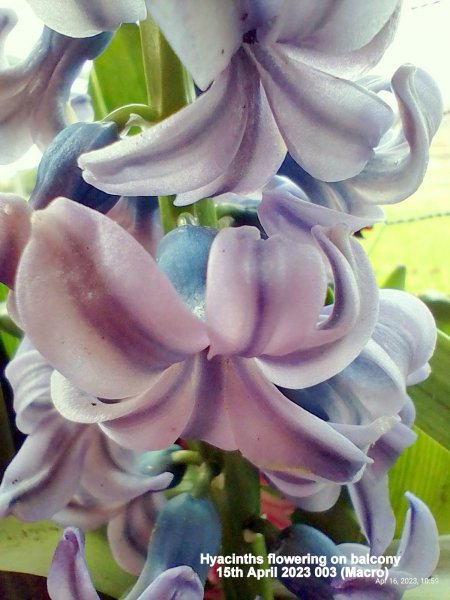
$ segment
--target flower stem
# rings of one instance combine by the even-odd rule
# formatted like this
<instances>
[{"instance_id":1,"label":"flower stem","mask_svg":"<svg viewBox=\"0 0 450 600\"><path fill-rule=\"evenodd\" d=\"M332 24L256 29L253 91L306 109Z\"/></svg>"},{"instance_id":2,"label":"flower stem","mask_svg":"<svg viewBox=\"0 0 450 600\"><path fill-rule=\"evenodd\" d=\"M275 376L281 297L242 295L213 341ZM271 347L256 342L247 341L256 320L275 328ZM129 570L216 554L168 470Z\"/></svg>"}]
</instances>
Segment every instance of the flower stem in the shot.
<instances>
[{"instance_id":1,"label":"flower stem","mask_svg":"<svg viewBox=\"0 0 450 600\"><path fill-rule=\"evenodd\" d=\"M195 89L192 79L152 19L150 17L139 23L149 108L158 115L158 120L163 120L193 101L195 97ZM177 207L173 204L174 196L160 196L158 200L163 231L166 233L177 227L178 217L183 213L190 213L196 217L199 225L217 227L214 204L211 199L205 199L191 206Z\"/></svg>"},{"instance_id":2,"label":"flower stem","mask_svg":"<svg viewBox=\"0 0 450 600\"><path fill-rule=\"evenodd\" d=\"M223 476L216 478L212 485L212 496L221 517L223 530L221 551L223 556L236 555L249 555L253 553L251 544L244 539L244 524L253 518L259 516L260 508L259 483L259 475L257 470L237 452L223 452ZM248 576L248 570L252 565L241 564L243 576L226 578L222 579L226 600L252 600L260 594L260 585L255 577Z\"/></svg>"}]
</instances>

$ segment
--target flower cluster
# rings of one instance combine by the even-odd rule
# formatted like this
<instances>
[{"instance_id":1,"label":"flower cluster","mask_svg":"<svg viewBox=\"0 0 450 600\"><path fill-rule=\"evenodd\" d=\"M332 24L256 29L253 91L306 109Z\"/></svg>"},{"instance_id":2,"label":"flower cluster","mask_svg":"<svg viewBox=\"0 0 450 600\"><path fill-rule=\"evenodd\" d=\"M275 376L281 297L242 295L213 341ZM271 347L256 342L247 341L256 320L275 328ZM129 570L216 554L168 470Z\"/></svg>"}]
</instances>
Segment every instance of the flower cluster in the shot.
<instances>
[{"instance_id":1,"label":"flower cluster","mask_svg":"<svg viewBox=\"0 0 450 600\"><path fill-rule=\"evenodd\" d=\"M27 0L46 26L37 47L24 63L0 69L0 163L15 160L35 141L44 151L29 203L14 195L0 195L0 280L10 288L7 310L26 336L5 372L13 388L17 428L28 436L6 471L0 489L0 513L31 521L49 518L66 527L49 573L48 590L53 599L97 598L84 561L82 531L106 525L111 549L119 565L140 577L126 600L202 599L209 569L199 560L202 553L239 552L251 548L243 533L262 512L251 500L262 476L274 492L307 511L323 511L333 506L346 486L360 527L370 547L357 550L382 555L394 537L395 520L389 502L387 472L401 452L414 441L414 407L405 388L426 378L436 338L434 320L424 303L399 290L378 290L370 262L353 234L383 218L379 204L402 201L418 188L426 170L429 145L443 114L439 92L427 73L408 64L399 68L389 82L365 73L376 65L393 38L400 11L400 0L317 2L290 0L116 0L43 2ZM172 114L158 114L157 122L141 122L138 134L116 126L112 115L103 122L71 124L66 110L71 85L83 63L103 51L119 24L153 19L197 86L196 100ZM437 561L437 534L432 516L421 501L411 496L411 525L405 529L399 568L415 577L430 575ZM351 598L365 589L374 598L400 597L404 590L393 584L382 588L369 577L364 580L282 581L299 598ZM276 534L279 552L345 555L351 547L338 546L318 531L292 528ZM417 544L426 544L430 559L415 573ZM11 12L0 13L1 36L15 23ZM253 489L238 510L236 499L253 480ZM253 600L260 592L250 586L240 597ZM142 26L144 53L151 30ZM169 213L179 215L169 228L164 217ZM146 76L161 76L155 63Z\"/></svg>"}]
</instances>

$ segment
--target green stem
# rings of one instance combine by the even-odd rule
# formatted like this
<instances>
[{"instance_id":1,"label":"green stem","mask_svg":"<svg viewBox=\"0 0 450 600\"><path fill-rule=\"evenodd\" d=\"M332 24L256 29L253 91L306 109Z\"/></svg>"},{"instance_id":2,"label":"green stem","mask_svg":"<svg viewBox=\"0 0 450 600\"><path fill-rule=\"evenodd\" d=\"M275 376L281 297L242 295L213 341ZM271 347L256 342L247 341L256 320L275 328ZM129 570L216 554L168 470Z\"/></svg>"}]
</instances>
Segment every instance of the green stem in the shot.
<instances>
[{"instance_id":1,"label":"green stem","mask_svg":"<svg viewBox=\"0 0 450 600\"><path fill-rule=\"evenodd\" d=\"M270 567L267 556L267 551L264 536L260 533L252 534L252 538L251 545L253 552L256 556L262 557L263 561L259 567L267 571ZM258 580L259 588L259 595L262 600L274 600L272 584L271 579L264 577Z\"/></svg>"},{"instance_id":2,"label":"green stem","mask_svg":"<svg viewBox=\"0 0 450 600\"><path fill-rule=\"evenodd\" d=\"M202 459L199 453L195 451L191 450L180 450L172 453L171 458L174 463L181 464L199 465L202 463Z\"/></svg>"},{"instance_id":3,"label":"green stem","mask_svg":"<svg viewBox=\"0 0 450 600\"><path fill-rule=\"evenodd\" d=\"M150 17L140 23L141 44L147 89L149 107L158 114L160 120L165 119L191 102L195 100L195 90L192 79L155 24ZM174 196L159 196L160 217L164 234L177 227L178 218L183 213L189 213L196 217L199 225L217 227L214 204L211 198L198 202L194 205L185 207L177 207L173 204Z\"/></svg>"},{"instance_id":4,"label":"green stem","mask_svg":"<svg viewBox=\"0 0 450 600\"><path fill-rule=\"evenodd\" d=\"M222 520L222 554L225 556L234 554L247 555L252 553L252 546L244 538L245 523L259 516L260 509L259 484L259 475L256 469L237 452L224 452L223 457L223 475L214 479L212 487L212 496ZM242 577L226 578L222 579L226 600L253 600L260 592L260 586L255 578L247 575L251 565L242 565L244 573Z\"/></svg>"},{"instance_id":5,"label":"green stem","mask_svg":"<svg viewBox=\"0 0 450 600\"><path fill-rule=\"evenodd\" d=\"M144 104L129 104L116 109L102 119L104 121L113 121L118 125L119 131L125 128L132 114L135 114L141 117L150 124L157 122L159 118L159 113L155 110Z\"/></svg>"},{"instance_id":6,"label":"green stem","mask_svg":"<svg viewBox=\"0 0 450 600\"><path fill-rule=\"evenodd\" d=\"M214 201L210 198L206 198L196 202L194 206L194 211L199 223L204 226L216 228L218 227L218 221Z\"/></svg>"}]
</instances>

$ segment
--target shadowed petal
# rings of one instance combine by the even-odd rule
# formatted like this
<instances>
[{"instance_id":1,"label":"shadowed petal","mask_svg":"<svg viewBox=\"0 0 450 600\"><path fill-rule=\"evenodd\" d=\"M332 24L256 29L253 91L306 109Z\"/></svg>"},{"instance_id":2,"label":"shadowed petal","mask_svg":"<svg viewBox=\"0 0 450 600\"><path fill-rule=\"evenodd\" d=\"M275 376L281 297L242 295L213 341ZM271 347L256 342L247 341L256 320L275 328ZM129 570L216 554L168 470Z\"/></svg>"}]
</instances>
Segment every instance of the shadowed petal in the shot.
<instances>
[{"instance_id":1,"label":"shadowed petal","mask_svg":"<svg viewBox=\"0 0 450 600\"><path fill-rule=\"evenodd\" d=\"M371 156L381 137L392 123L392 111L377 95L351 82L340 79L309 67L287 55L278 45L269 49L255 44L252 50L275 119L290 153L303 168L313 176L326 181L338 181L354 176L362 170Z\"/></svg>"},{"instance_id":2,"label":"shadowed petal","mask_svg":"<svg viewBox=\"0 0 450 600\"><path fill-rule=\"evenodd\" d=\"M153 600L176 600L180 599L187 600L203 600L204 594L204 589L198 576L192 568L185 566L180 566L166 570L152 582L150 586L146 589L138 596L130 594L124 600Z\"/></svg>"},{"instance_id":3,"label":"shadowed petal","mask_svg":"<svg viewBox=\"0 0 450 600\"><path fill-rule=\"evenodd\" d=\"M249 227L223 229L213 242L208 263L206 306L206 314L210 343L209 357L219 354L227 355L232 354L249 357L264 354L274 355L287 354L297 349L317 323L326 292L327 280L325 268L321 254L311 238L310 244L294 244L278 235L261 241L259 230Z\"/></svg>"},{"instance_id":4,"label":"shadowed petal","mask_svg":"<svg viewBox=\"0 0 450 600\"><path fill-rule=\"evenodd\" d=\"M0 194L0 281L13 289L16 271L21 254L28 240L30 232L30 222L31 210L28 204L20 197L10 194Z\"/></svg>"},{"instance_id":5,"label":"shadowed petal","mask_svg":"<svg viewBox=\"0 0 450 600\"><path fill-rule=\"evenodd\" d=\"M241 359L234 361L228 359L225 365L227 393L226 400L237 445L244 456L264 471L291 472L299 476L315 476L338 482L347 482L358 476L362 467L371 461L349 441L331 428L328 424L293 404L262 376L251 361Z\"/></svg>"},{"instance_id":6,"label":"shadowed petal","mask_svg":"<svg viewBox=\"0 0 450 600\"><path fill-rule=\"evenodd\" d=\"M29 434L37 428L41 420L54 410L50 395L50 379L53 369L42 356L31 344L28 339L24 338L15 355L5 369L5 375L13 388L14 396L14 409L16 413L16 426L24 433Z\"/></svg>"},{"instance_id":7,"label":"shadowed petal","mask_svg":"<svg viewBox=\"0 0 450 600\"><path fill-rule=\"evenodd\" d=\"M111 37L107 32L85 40L78 40L63 36L45 27L43 33L29 57L24 61L13 67L4 67L0 72L0 164L7 164L20 157L34 142L41 148L45 148L57 133L65 127L67 122L66 105L71 87L86 60L94 59L105 48Z\"/></svg>"},{"instance_id":8,"label":"shadowed petal","mask_svg":"<svg viewBox=\"0 0 450 600\"><path fill-rule=\"evenodd\" d=\"M145 0L61 0L55 3L42 2L42 0L26 0L35 12L39 19L43 21L47 26L65 35L76 38L92 36L97 33L116 29L123 22L135 22L146 18Z\"/></svg>"},{"instance_id":9,"label":"shadowed petal","mask_svg":"<svg viewBox=\"0 0 450 600\"><path fill-rule=\"evenodd\" d=\"M404 65L396 71L392 80L392 88L398 100L403 133L399 139L391 138L379 147L362 172L346 182L337 185L337 192L359 202L386 204L396 203L412 195L423 181L429 159L429 146L442 118L442 100L439 90L431 77L424 71L411 65Z\"/></svg>"},{"instance_id":10,"label":"shadowed petal","mask_svg":"<svg viewBox=\"0 0 450 600\"><path fill-rule=\"evenodd\" d=\"M166 119L138 135L125 138L109 147L82 155L79 160L85 180L102 190L115 194L134 195L165 195L194 190L210 183L223 174L236 154L245 132L247 121L247 96L254 93L257 78L251 62L237 59L214 81L211 87L194 102Z\"/></svg>"},{"instance_id":11,"label":"shadowed petal","mask_svg":"<svg viewBox=\"0 0 450 600\"><path fill-rule=\"evenodd\" d=\"M179 206L189 204L199 198L214 196L229 192L240 193L250 193L262 187L279 168L286 154L286 147L282 139L268 103L266 95L260 83L259 78L255 78L253 89L248 91L246 104L247 120L244 134L236 154L224 173L212 182L203 187L193 191L178 194L175 203ZM248 61L244 54L240 53L241 60ZM251 78L247 76L247 88Z\"/></svg>"},{"instance_id":12,"label":"shadowed petal","mask_svg":"<svg viewBox=\"0 0 450 600\"><path fill-rule=\"evenodd\" d=\"M55 373L52 378L52 395L55 406L65 418L81 422L100 423L106 434L120 444L138 451L157 450L166 447L175 442L180 435L192 412L195 396L186 392L190 385L190 377L192 370L193 358L168 368L144 393L121 400L110 401L87 395L73 386L70 381Z\"/></svg>"},{"instance_id":13,"label":"shadowed petal","mask_svg":"<svg viewBox=\"0 0 450 600\"><path fill-rule=\"evenodd\" d=\"M139 575L144 565L147 554L150 535L157 517L158 511L164 504L166 500L162 494L149 493L132 500L113 518L109 521L107 531L108 541L115 559L122 568L135 575Z\"/></svg>"},{"instance_id":14,"label":"shadowed petal","mask_svg":"<svg viewBox=\"0 0 450 600\"><path fill-rule=\"evenodd\" d=\"M241 19L245 13L241 3L234 0L185 0L181 4L176 0L152 0L148 7L150 13L161 29L168 41L199 87L204 90L219 73L224 70L241 44L245 21Z\"/></svg>"},{"instance_id":15,"label":"shadowed petal","mask_svg":"<svg viewBox=\"0 0 450 600\"><path fill-rule=\"evenodd\" d=\"M150 255L120 227L103 215L64 199L58 199L47 208L34 214L31 238L23 254L17 277L16 300L20 321L33 343L51 364L79 387L89 393L108 398L124 397L146 389L150 377L161 372L168 366L207 346L205 326L187 310L164 274L160 272Z\"/></svg>"},{"instance_id":16,"label":"shadowed petal","mask_svg":"<svg viewBox=\"0 0 450 600\"><path fill-rule=\"evenodd\" d=\"M391 21L391 27L395 27L400 0L381 0L377 3L375 8L371 0L344 0L338 3L333 0L323 0L319 3L315 2L304 2L300 4L297 0L287 0L278 11L278 15L268 31L266 42L283 42L314 49L323 52L337 55L350 52L364 47Z\"/></svg>"},{"instance_id":17,"label":"shadowed petal","mask_svg":"<svg viewBox=\"0 0 450 600\"><path fill-rule=\"evenodd\" d=\"M6 471L0 489L0 511L3 515L12 514L23 520L38 520L48 518L67 504L76 491L83 467L85 456L91 441L91 433L86 427L61 420L59 414L55 413L49 415L40 421L39 426L26 440Z\"/></svg>"},{"instance_id":18,"label":"shadowed petal","mask_svg":"<svg viewBox=\"0 0 450 600\"><path fill-rule=\"evenodd\" d=\"M409 503L409 508L406 516L401 538L397 553L401 558L399 563L395 570L407 573L418 579L429 577L433 572L436 567L439 557L439 549L438 532L436 523L430 510L419 498L408 492L406 496Z\"/></svg>"},{"instance_id":19,"label":"shadowed petal","mask_svg":"<svg viewBox=\"0 0 450 600\"><path fill-rule=\"evenodd\" d=\"M330 378L350 364L358 355L369 339L377 320L378 310L378 291L370 264L363 250L355 241L348 238L348 231L344 225L325 229L318 225L313 228L312 232L328 258L333 271L335 286L335 301L329 312L329 316L305 338L302 348L284 356L278 357L266 355L260 357L256 360L266 376L273 382L283 387L296 388L308 387Z\"/></svg>"},{"instance_id":20,"label":"shadowed petal","mask_svg":"<svg viewBox=\"0 0 450 600\"><path fill-rule=\"evenodd\" d=\"M58 544L49 572L47 583L49 594L52 600L99 600L99 597L93 586L87 567L84 556L84 538L80 531L74 528L67 528Z\"/></svg>"}]
</instances>

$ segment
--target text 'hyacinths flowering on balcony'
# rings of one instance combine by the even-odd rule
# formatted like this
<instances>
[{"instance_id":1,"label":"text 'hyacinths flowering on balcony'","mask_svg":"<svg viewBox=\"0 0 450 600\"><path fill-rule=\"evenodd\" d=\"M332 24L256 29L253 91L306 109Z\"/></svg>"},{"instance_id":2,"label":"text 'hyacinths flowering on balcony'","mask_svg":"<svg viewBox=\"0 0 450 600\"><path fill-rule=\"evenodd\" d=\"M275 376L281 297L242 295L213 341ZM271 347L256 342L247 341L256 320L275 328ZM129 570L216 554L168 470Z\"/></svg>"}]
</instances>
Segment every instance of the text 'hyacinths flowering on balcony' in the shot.
<instances>
[{"instance_id":1,"label":"text 'hyacinths flowering on balcony'","mask_svg":"<svg viewBox=\"0 0 450 600\"><path fill-rule=\"evenodd\" d=\"M438 533L432 514L417 496L406 492L409 509L397 554L390 550L406 485L390 505L391 467L422 433L415 425L412 385L426 380L437 338L434 316L419 298L398 289L378 289L371 263L358 239L385 217L379 205L402 201L415 192L425 176L431 142L442 119L443 104L438 88L426 71L404 63L389 79L372 73L393 39L400 17L402 0L64 0L55 3L27 0L45 28L30 56L10 65L3 45L16 19L11 11L0 9L0 164L14 161L35 142L43 153L32 190L27 201L15 194L0 194L0 278L1 286L0 361L4 361L7 432L15 412L15 435L21 442L5 461L0 493L0 518L10 522L50 520L64 528L47 579L51 600L97 600L98 572L103 573L104 556L86 566L83 541L103 536L128 583L104 591L128 600L278 600L291 594L304 600L395 600L432 573L438 559ZM89 81L93 110L76 124L67 112L71 88L85 62L95 58ZM347 569L354 557L391 561L391 568ZM14 355L3 327L16 335ZM130 573L138 577L130 588Z\"/></svg>"}]
</instances>

